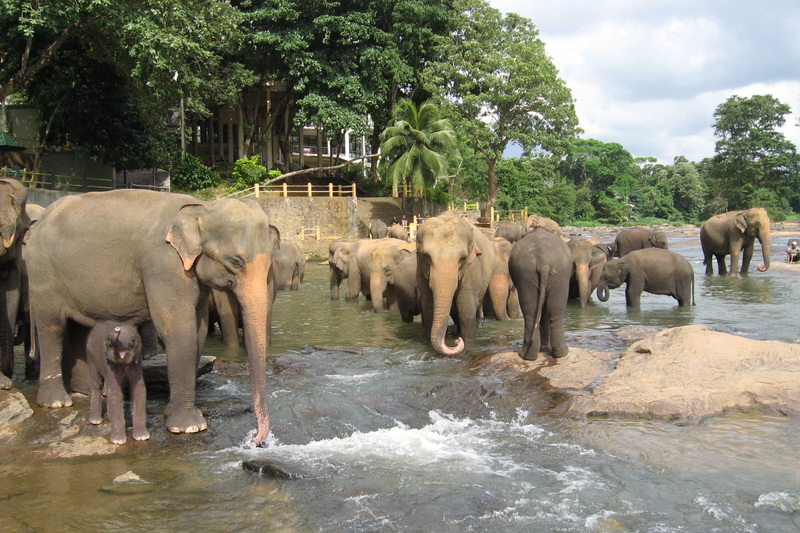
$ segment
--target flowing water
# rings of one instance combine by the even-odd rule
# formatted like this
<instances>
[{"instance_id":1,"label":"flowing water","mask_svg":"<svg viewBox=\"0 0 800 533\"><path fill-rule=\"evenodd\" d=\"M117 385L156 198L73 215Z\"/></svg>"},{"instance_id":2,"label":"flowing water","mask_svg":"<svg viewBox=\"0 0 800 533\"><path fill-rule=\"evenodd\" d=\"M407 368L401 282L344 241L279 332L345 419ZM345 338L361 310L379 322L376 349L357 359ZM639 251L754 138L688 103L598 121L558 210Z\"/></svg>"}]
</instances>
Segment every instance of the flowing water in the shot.
<instances>
[{"instance_id":1,"label":"flowing water","mask_svg":"<svg viewBox=\"0 0 800 533\"><path fill-rule=\"evenodd\" d=\"M686 426L664 421L616 419L566 420L542 414L552 400L530 383L478 375L466 361L436 358L423 336L420 323L404 324L396 313L374 314L366 302L329 301L326 266L309 263L301 290L279 294L275 307L273 362L269 385L273 430L266 449L249 445L254 424L245 372L214 372L200 378L197 403L209 417L210 430L198 435L167 435L160 415L166 399L152 397L148 403L152 441L125 444L112 455L47 461L38 449L19 448L0 456L0 531L79 531L109 529L119 531L506 531L767 532L800 531L800 419L768 411L732 414ZM697 272L696 307L679 309L672 297L643 295L641 311L626 310L623 289L614 290L606 304L595 301L585 310L571 302L567 316L568 345L620 352L624 346L612 333L630 325L660 327L700 324L752 338L798 342L799 276L777 269L745 278L705 277L697 237L673 237L670 248L688 257ZM468 349L471 355L520 347L523 323L485 321ZM243 460L268 460L307 477L288 480L257 476L242 469ZM209 338L207 352L230 361L245 361L242 351L222 348L218 338ZM148 484L111 486L113 478L130 470ZM36 417L54 415L37 409Z\"/></svg>"}]
</instances>

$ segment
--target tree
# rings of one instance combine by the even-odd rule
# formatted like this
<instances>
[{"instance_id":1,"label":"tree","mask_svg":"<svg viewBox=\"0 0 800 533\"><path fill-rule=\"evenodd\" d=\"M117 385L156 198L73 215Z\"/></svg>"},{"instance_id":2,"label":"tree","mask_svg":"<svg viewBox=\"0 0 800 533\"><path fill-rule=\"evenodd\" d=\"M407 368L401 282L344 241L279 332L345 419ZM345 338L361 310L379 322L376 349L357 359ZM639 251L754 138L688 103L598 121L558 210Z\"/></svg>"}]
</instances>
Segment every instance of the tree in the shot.
<instances>
[{"instance_id":1,"label":"tree","mask_svg":"<svg viewBox=\"0 0 800 533\"><path fill-rule=\"evenodd\" d=\"M798 158L795 146L776 130L785 124L785 116L790 113L791 108L770 95L757 95L747 98L733 96L717 107L714 115L715 119L714 132L717 139L711 171L709 186L717 195L716 207L730 210L755 206L756 202L770 210L772 214L790 209L800 211L800 192L798 176Z\"/></svg>"},{"instance_id":2,"label":"tree","mask_svg":"<svg viewBox=\"0 0 800 533\"><path fill-rule=\"evenodd\" d=\"M437 181L449 175L450 161L459 159L457 140L448 120L440 117L437 106L429 102L422 103L418 108L411 100L400 100L393 113L393 124L385 129L381 136L381 146L382 158L387 166L387 172L395 193L399 185L409 183L417 192L422 193L435 186Z\"/></svg>"},{"instance_id":3,"label":"tree","mask_svg":"<svg viewBox=\"0 0 800 533\"><path fill-rule=\"evenodd\" d=\"M425 87L434 92L439 91L444 99L455 108L464 121L469 137L465 139L486 162L488 187L487 209L495 205L498 189L495 167L509 143L519 143L527 154L538 152L564 153L569 149L571 140L578 130L572 95L545 51L544 44L538 37L538 32L531 21L512 13L505 15L492 8L483 0L456 0L454 4L457 11L456 30L444 48L444 59L431 64L425 72Z\"/></svg>"}]
</instances>

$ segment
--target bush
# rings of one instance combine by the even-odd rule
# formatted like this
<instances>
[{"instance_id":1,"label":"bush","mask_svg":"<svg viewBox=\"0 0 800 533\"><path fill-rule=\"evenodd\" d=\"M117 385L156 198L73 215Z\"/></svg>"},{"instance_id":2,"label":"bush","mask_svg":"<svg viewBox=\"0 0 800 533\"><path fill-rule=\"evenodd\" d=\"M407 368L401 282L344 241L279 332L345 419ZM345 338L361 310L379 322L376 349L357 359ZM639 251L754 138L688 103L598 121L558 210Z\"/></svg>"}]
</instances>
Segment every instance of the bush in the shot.
<instances>
[{"instance_id":1,"label":"bush","mask_svg":"<svg viewBox=\"0 0 800 533\"><path fill-rule=\"evenodd\" d=\"M185 153L175 169L171 173L170 180L171 186L179 190L194 191L211 187L217 185L221 179L219 174L209 167L205 165L201 159L191 154Z\"/></svg>"},{"instance_id":2,"label":"bush","mask_svg":"<svg viewBox=\"0 0 800 533\"><path fill-rule=\"evenodd\" d=\"M243 158L236 161L232 174L232 177L234 181L233 186L239 190L249 188L260 182L266 172L266 167L260 164L260 155L257 154L250 158Z\"/></svg>"}]
</instances>

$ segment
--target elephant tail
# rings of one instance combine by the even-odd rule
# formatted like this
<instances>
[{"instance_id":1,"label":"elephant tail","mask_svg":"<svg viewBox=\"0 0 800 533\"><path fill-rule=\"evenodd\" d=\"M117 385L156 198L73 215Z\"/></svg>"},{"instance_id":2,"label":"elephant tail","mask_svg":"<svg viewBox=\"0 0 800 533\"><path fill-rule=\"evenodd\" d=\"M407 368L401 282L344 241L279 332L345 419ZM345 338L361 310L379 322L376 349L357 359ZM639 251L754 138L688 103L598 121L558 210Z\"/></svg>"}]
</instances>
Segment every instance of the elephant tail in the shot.
<instances>
[{"instance_id":1,"label":"elephant tail","mask_svg":"<svg viewBox=\"0 0 800 533\"><path fill-rule=\"evenodd\" d=\"M696 305L695 294L695 274L693 270L692 271L692 305Z\"/></svg>"},{"instance_id":2,"label":"elephant tail","mask_svg":"<svg viewBox=\"0 0 800 533\"><path fill-rule=\"evenodd\" d=\"M543 310L549 278L550 269L549 266L540 271L539 282L539 287L538 298L536 308L536 313L534 319L534 328L539 328L541 319L543 314Z\"/></svg>"}]
</instances>

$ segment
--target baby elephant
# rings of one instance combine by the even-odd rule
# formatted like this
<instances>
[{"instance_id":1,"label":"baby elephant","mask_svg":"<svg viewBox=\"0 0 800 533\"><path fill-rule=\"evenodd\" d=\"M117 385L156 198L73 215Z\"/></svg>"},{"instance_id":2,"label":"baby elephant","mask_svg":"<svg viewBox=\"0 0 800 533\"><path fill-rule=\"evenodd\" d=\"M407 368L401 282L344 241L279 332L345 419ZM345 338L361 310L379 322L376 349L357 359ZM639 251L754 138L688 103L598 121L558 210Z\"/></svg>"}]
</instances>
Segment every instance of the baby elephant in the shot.
<instances>
[{"instance_id":1,"label":"baby elephant","mask_svg":"<svg viewBox=\"0 0 800 533\"><path fill-rule=\"evenodd\" d=\"M105 386L108 417L111 425L110 443L123 445L127 440L125 427L123 389L124 381L128 382L132 406L133 431L132 435L135 440L146 440L151 438L146 426L146 392L142 370L142 341L136 327L129 324L110 321L105 321L97 324L92 330L87 341L87 356L91 378L89 423L94 424L102 424L102 393Z\"/></svg>"},{"instance_id":2,"label":"baby elephant","mask_svg":"<svg viewBox=\"0 0 800 533\"><path fill-rule=\"evenodd\" d=\"M604 265L600 282L597 288L597 296L600 301L608 301L609 289L617 288L626 282L626 304L631 307L640 307L641 294L643 291L655 294L669 295L677 299L680 307L694 305L694 272L690 264L683 256L668 250L657 248L649 248L630 252L619 259L611 260Z\"/></svg>"}]
</instances>

